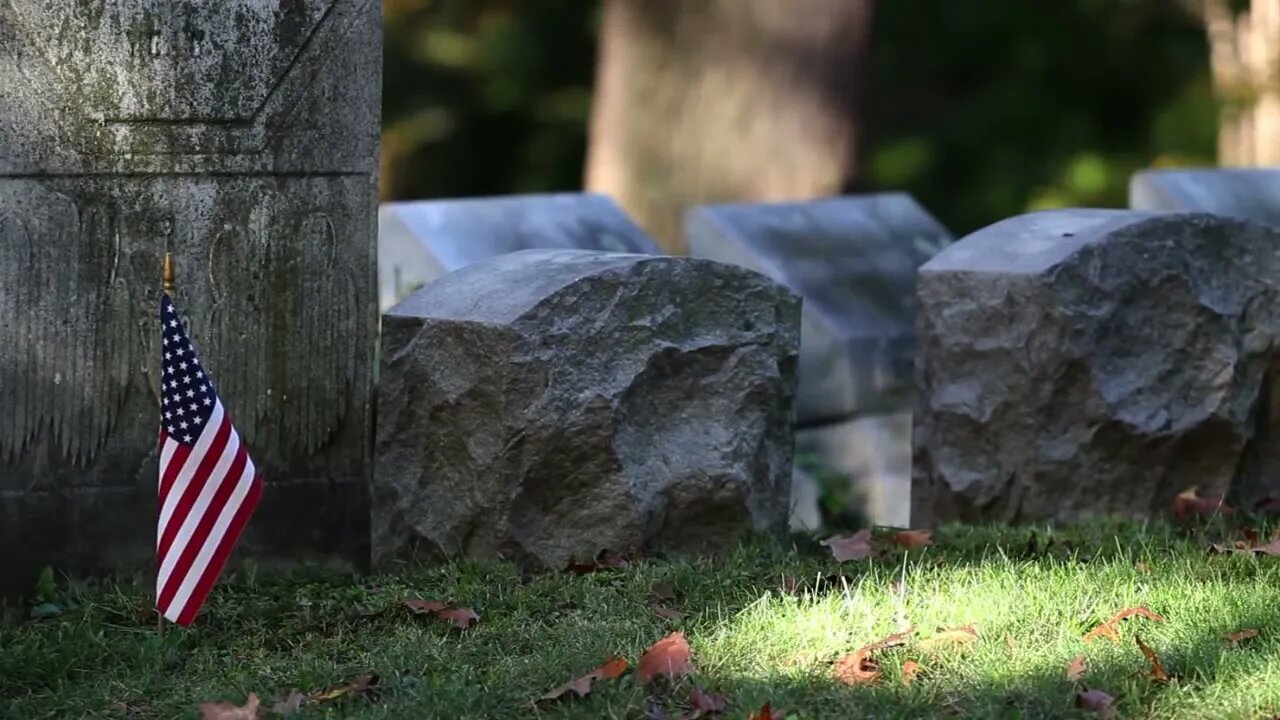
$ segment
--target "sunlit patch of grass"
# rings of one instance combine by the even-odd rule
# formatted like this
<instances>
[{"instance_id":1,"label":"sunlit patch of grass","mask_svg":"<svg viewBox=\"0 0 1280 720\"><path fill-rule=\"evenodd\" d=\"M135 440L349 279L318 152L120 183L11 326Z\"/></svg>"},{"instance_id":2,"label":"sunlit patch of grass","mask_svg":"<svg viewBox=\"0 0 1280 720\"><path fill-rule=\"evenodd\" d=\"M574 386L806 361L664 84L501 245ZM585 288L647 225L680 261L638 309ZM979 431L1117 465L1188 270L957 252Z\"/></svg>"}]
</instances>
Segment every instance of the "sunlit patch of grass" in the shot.
<instances>
[{"instance_id":1,"label":"sunlit patch of grass","mask_svg":"<svg viewBox=\"0 0 1280 720\"><path fill-rule=\"evenodd\" d=\"M1161 525L1099 524L1052 531L1027 528L944 528L929 547L908 551L892 548L876 560L838 564L815 542L752 543L719 558L652 558L615 573L522 575L512 566L459 563L377 578L239 574L220 586L196 628L155 633L145 583L61 591L62 615L0 627L0 690L6 718L194 717L197 704L212 700L242 701L253 691L269 706L293 689L314 693L377 672L379 694L304 707L295 717L406 718L642 718L654 701L675 707L692 684L729 697L728 717L740 718L767 701L798 718L1084 717L1072 704L1081 687L1097 687L1115 696L1120 718L1261 718L1280 711L1280 557L1207 556L1205 546L1229 531L1219 527L1202 536ZM676 629L686 634L694 650L697 673L671 691L642 687L632 676L598 682L589 697L530 707L536 697L619 654L634 663L651 643ZM831 667L838 658L909 625L917 630L912 642L875 653L882 672L876 683L849 687L836 680ZM465 631L403 609L400 599L438 599L477 610L482 621ZM1081 639L1088 630L1130 606L1146 606L1166 619L1164 623L1136 617L1119 625L1119 641ZM681 620L659 618L648 595L658 582L674 587ZM1135 634L1154 649L1175 680L1167 685L1150 680ZM924 643L941 630L973 625L977 638L931 649ZM1077 654L1087 657L1084 679L1071 682L1065 669ZM1260 633L1234 648L1223 636L1248 627ZM908 659L922 668L908 685L901 670Z\"/></svg>"}]
</instances>

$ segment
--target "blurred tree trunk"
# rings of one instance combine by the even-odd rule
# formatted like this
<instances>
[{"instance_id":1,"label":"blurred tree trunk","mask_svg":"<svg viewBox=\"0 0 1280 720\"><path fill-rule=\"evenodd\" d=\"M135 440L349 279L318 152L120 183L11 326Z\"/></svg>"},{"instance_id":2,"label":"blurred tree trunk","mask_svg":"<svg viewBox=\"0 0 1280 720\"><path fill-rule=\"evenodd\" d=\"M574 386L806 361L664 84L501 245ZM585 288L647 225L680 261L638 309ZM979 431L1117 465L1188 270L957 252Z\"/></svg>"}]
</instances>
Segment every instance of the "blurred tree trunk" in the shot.
<instances>
[{"instance_id":1,"label":"blurred tree trunk","mask_svg":"<svg viewBox=\"0 0 1280 720\"><path fill-rule=\"evenodd\" d=\"M586 174L587 189L610 194L668 251L683 252L682 219L686 207L704 202L806 199L854 190L860 153L860 120L873 0L604 0Z\"/></svg>"},{"instance_id":2,"label":"blurred tree trunk","mask_svg":"<svg viewBox=\"0 0 1280 720\"><path fill-rule=\"evenodd\" d=\"M1223 103L1218 142L1219 164L1226 166L1280 166L1280 0L1250 0L1244 12L1236 12L1242 3L1237 0L1204 0L1203 13L1211 50L1211 65L1215 88Z\"/></svg>"}]
</instances>

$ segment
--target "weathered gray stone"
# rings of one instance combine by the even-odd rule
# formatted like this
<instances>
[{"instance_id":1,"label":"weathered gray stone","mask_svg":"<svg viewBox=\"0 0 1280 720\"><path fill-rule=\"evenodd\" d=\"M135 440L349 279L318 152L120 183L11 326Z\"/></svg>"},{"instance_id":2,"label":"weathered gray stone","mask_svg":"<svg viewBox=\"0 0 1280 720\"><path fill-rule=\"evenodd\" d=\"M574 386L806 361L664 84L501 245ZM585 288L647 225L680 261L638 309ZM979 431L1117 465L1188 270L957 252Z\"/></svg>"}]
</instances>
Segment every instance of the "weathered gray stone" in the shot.
<instances>
[{"instance_id":1,"label":"weathered gray stone","mask_svg":"<svg viewBox=\"0 0 1280 720\"><path fill-rule=\"evenodd\" d=\"M0 5L0 590L29 590L42 565L76 573L150 567L154 562L160 338L158 302L162 254L171 249L178 270L176 301L189 316L190 331L266 481L265 496L239 547L264 563L312 558L359 566L367 564L372 350L377 319L374 282L381 47L380 5L366 0L234 0L219 3L149 0L86 3L15 0Z\"/></svg>"},{"instance_id":2,"label":"weathered gray stone","mask_svg":"<svg viewBox=\"0 0 1280 720\"><path fill-rule=\"evenodd\" d=\"M381 565L403 557L506 557L537 567L562 568L570 559L587 560L603 549L714 550L751 530L785 530L793 449L793 409L800 302L787 288L739 267L691 258L567 250L532 250L503 255L469 266L434 281L384 315L373 526L375 562Z\"/></svg>"},{"instance_id":3,"label":"weathered gray stone","mask_svg":"<svg viewBox=\"0 0 1280 720\"><path fill-rule=\"evenodd\" d=\"M494 197L383 203L379 213L379 303L384 312L426 283L469 264L501 254L528 249L580 249L630 253L661 254L659 247L608 196L590 193L555 193Z\"/></svg>"},{"instance_id":4,"label":"weathered gray stone","mask_svg":"<svg viewBox=\"0 0 1280 720\"><path fill-rule=\"evenodd\" d=\"M952 240L950 234L907 194L889 193L786 203L709 205L696 208L686 215L685 230L689 255L748 267L790 287L804 299L797 420L801 426L843 420L855 414L909 410L914 341L915 278L917 267Z\"/></svg>"},{"instance_id":5,"label":"weathered gray stone","mask_svg":"<svg viewBox=\"0 0 1280 720\"><path fill-rule=\"evenodd\" d=\"M1208 212L1280 227L1280 168L1214 168L1210 169L1151 170L1135 173L1130 182L1129 195L1130 207L1137 210L1158 211Z\"/></svg>"},{"instance_id":6,"label":"weathered gray stone","mask_svg":"<svg viewBox=\"0 0 1280 720\"><path fill-rule=\"evenodd\" d=\"M1222 216L1109 210L1067 210L1028 214L999 222L957 242L921 267L919 279L919 353L911 524L930 525L943 521L1059 521L1106 515L1138 517L1167 512L1175 494L1191 486L1245 497L1265 493L1273 469L1276 420L1271 417L1280 317L1280 232Z\"/></svg>"},{"instance_id":7,"label":"weathered gray stone","mask_svg":"<svg viewBox=\"0 0 1280 720\"><path fill-rule=\"evenodd\" d=\"M848 496L842 508L864 521L883 526L907 527L909 523L911 468L911 415L910 411L866 416L829 424L808 427L797 430L795 442L797 457L811 458L821 466L821 473L842 478L847 482L840 490ZM798 514L793 526L798 526L815 511L802 507L799 502L807 498L804 490L793 489L793 513Z\"/></svg>"}]
</instances>

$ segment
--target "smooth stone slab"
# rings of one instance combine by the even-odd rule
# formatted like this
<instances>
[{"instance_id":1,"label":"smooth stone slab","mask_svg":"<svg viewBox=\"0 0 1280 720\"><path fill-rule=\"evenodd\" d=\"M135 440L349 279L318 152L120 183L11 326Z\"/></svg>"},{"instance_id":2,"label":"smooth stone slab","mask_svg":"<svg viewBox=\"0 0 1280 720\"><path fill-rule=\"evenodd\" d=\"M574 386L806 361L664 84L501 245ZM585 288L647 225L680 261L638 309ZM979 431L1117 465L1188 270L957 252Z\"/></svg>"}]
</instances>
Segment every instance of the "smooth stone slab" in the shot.
<instances>
[{"instance_id":1,"label":"smooth stone slab","mask_svg":"<svg viewBox=\"0 0 1280 720\"><path fill-rule=\"evenodd\" d=\"M686 214L685 229L688 254L748 267L790 287L803 298L803 323L797 421L801 426L844 419L859 413L893 411L909 408L914 346L915 280L917 268L951 241L951 234L909 196L900 192L787 203L704 205Z\"/></svg>"},{"instance_id":2,"label":"smooth stone slab","mask_svg":"<svg viewBox=\"0 0 1280 720\"><path fill-rule=\"evenodd\" d=\"M1129 202L1131 208L1146 211L1196 211L1213 213L1280 227L1280 168L1215 168L1209 169L1165 170L1145 170L1134 174L1130 181Z\"/></svg>"},{"instance_id":3,"label":"smooth stone slab","mask_svg":"<svg viewBox=\"0 0 1280 720\"><path fill-rule=\"evenodd\" d=\"M1246 503L1275 491L1280 422L1274 400L1280 320L1280 231L1226 217L1200 213L1149 213L1120 210L1063 210L1027 214L996 223L953 244L920 268L918 357L911 514L912 525L927 526L943 522L1066 522L1105 516L1144 518L1167 514L1177 493L1196 485L1205 493L1228 493Z\"/></svg>"},{"instance_id":4,"label":"smooth stone slab","mask_svg":"<svg viewBox=\"0 0 1280 720\"><path fill-rule=\"evenodd\" d=\"M863 521L882 526L907 527L910 519L911 447L911 412L872 415L844 421L799 429L796 435L797 462L816 462L824 472L842 479L841 492L847 494L842 509ZM800 504L808 499L809 490L793 488L796 524L807 523L817 509Z\"/></svg>"},{"instance_id":5,"label":"smooth stone slab","mask_svg":"<svg viewBox=\"0 0 1280 720\"><path fill-rule=\"evenodd\" d=\"M379 211L379 302L383 313L433 279L475 262L518 250L563 248L651 254L662 254L659 248L608 196L590 193L555 193L479 198L383 203Z\"/></svg>"},{"instance_id":6,"label":"smooth stone slab","mask_svg":"<svg viewBox=\"0 0 1280 720\"><path fill-rule=\"evenodd\" d=\"M176 303L188 316L189 330L266 482L265 497L238 548L260 562L318 561L346 568L367 566L373 351L377 317L374 291L378 144L382 56L380 4L363 0L229 0L220 3L126 0L93 3L14 0L0 4L0 592L29 592L41 567L77 574L154 569L160 365L159 295L162 257L171 250L177 269Z\"/></svg>"},{"instance_id":7,"label":"smooth stone slab","mask_svg":"<svg viewBox=\"0 0 1280 720\"><path fill-rule=\"evenodd\" d=\"M780 532L787 527L793 447L793 411L800 300L784 286L740 267L692 258L570 250L528 250L475 263L432 282L383 316L384 352L379 386L373 539L377 564L461 556L482 559L505 557L536 568L563 569L570 560L586 561L604 550L716 552L753 531Z\"/></svg>"}]
</instances>

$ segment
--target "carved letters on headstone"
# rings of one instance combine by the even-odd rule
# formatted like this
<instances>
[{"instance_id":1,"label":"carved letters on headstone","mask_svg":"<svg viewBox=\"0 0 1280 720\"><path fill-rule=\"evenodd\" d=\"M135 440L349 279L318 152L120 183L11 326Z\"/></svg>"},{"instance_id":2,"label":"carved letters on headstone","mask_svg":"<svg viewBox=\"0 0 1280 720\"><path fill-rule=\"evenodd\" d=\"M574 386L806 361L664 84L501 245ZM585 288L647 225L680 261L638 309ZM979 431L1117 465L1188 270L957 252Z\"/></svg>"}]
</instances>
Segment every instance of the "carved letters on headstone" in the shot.
<instances>
[{"instance_id":1,"label":"carved letters on headstone","mask_svg":"<svg viewBox=\"0 0 1280 720\"><path fill-rule=\"evenodd\" d=\"M371 0L131 0L75 2L12 1L0 5L0 438L0 590L25 590L41 565L78 572L147 565L154 553L158 359L157 305L162 254L172 251L178 269L176 300L191 313L188 327L267 483L265 498L240 547L265 560L317 557L360 566L367 562L371 371L376 309L373 287L380 76L380 4Z\"/></svg>"}]
</instances>

